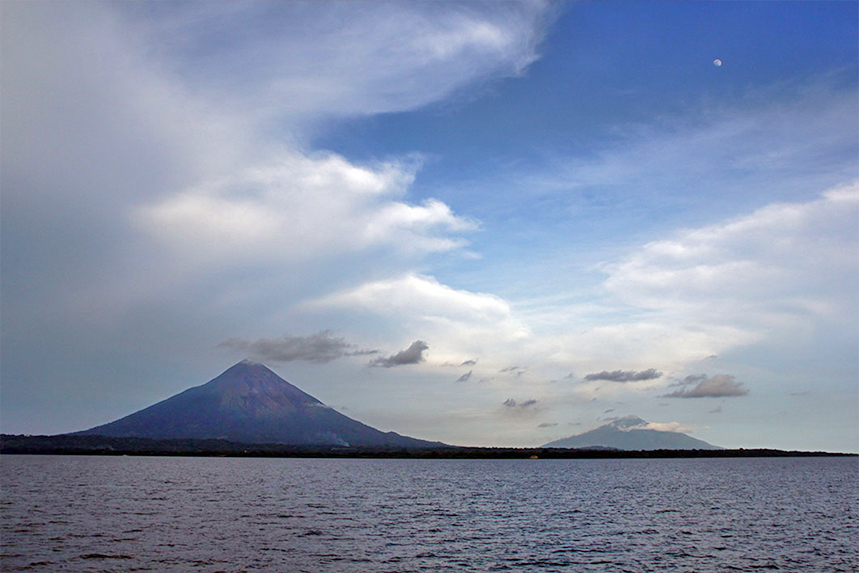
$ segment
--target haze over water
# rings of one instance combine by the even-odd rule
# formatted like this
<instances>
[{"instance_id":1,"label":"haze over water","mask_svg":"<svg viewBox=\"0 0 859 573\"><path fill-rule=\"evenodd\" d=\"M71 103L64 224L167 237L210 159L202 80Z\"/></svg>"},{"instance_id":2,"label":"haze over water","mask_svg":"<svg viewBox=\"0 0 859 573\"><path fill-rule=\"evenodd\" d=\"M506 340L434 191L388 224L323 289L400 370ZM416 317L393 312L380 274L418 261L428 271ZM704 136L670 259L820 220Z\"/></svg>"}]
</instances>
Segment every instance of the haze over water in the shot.
<instances>
[{"instance_id":1,"label":"haze over water","mask_svg":"<svg viewBox=\"0 0 859 573\"><path fill-rule=\"evenodd\" d=\"M859 465L856 458L778 458L619 460L382 460L4 456L2 460L2 567L4 571L335 571L339 572L470 571L855 571L859 565L856 548L859 508Z\"/></svg>"}]
</instances>

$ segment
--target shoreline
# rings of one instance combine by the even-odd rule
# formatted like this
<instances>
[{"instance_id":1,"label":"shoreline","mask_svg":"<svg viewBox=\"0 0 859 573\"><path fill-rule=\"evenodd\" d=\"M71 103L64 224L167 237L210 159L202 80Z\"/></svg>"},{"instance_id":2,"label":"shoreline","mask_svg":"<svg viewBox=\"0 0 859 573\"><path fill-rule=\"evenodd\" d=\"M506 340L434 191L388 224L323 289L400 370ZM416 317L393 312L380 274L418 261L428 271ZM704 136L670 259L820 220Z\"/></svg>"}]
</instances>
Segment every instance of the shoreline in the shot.
<instances>
[{"instance_id":1,"label":"shoreline","mask_svg":"<svg viewBox=\"0 0 859 573\"><path fill-rule=\"evenodd\" d=\"M397 447L319 446L300 446L280 444L248 444L216 439L178 439L162 440L146 438L123 438L96 436L31 436L2 434L0 438L0 455L71 455L229 457L306 458L384 458L423 459L613 459L698 458L779 457L842 457L859 456L855 453L812 451L792 451L764 448L715 449L709 450L620 450L608 448L567 449L563 448L517 448L495 447L441 446L411 448Z\"/></svg>"}]
</instances>

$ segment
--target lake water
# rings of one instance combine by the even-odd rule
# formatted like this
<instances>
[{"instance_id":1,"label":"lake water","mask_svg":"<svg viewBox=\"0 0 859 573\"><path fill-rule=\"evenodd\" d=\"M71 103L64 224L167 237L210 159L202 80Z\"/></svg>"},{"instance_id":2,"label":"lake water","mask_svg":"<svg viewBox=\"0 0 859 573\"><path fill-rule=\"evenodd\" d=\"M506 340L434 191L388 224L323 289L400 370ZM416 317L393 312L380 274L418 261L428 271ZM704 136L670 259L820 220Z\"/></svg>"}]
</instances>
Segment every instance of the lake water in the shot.
<instances>
[{"instance_id":1,"label":"lake water","mask_svg":"<svg viewBox=\"0 0 859 573\"><path fill-rule=\"evenodd\" d=\"M0 458L2 571L282 571L286 572L557 571L856 571L859 567L859 460L855 458L788 458L596 460L459 460L287 459L5 456Z\"/></svg>"}]
</instances>

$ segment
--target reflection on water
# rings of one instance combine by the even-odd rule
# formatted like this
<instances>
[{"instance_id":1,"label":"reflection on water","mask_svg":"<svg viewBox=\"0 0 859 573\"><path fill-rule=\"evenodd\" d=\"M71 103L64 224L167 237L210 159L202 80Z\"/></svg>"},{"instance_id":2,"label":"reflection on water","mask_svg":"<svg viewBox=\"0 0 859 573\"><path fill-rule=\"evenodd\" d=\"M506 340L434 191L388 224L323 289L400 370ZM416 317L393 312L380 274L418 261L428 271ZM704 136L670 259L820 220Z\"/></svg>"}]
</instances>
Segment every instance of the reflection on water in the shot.
<instances>
[{"instance_id":1,"label":"reflection on water","mask_svg":"<svg viewBox=\"0 0 859 573\"><path fill-rule=\"evenodd\" d=\"M859 461L855 458L787 458L614 460L377 460L5 456L1 457L2 570L6 571L250 571L257 570L321 572L490 571L746 571L760 569L791 571L857 571Z\"/></svg>"}]
</instances>

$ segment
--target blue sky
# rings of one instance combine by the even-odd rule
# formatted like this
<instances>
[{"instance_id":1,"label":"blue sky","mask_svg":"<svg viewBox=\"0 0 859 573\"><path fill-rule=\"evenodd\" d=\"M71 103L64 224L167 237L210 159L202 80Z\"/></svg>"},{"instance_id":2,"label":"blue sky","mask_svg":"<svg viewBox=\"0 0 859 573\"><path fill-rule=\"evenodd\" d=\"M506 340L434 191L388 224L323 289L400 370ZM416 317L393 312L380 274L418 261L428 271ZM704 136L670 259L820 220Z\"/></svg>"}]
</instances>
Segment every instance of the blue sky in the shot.
<instances>
[{"instance_id":1,"label":"blue sky","mask_svg":"<svg viewBox=\"0 0 859 573\"><path fill-rule=\"evenodd\" d=\"M323 402L378 428L455 444L534 446L634 413L658 428L683 431L720 446L859 451L859 338L857 332L859 281L859 8L852 2L310 3L7 3L2 4L2 184L0 422L4 433L54 433L82 429L120 417L211 378L245 356L260 361Z\"/></svg>"}]
</instances>

